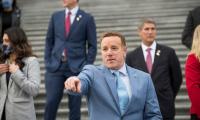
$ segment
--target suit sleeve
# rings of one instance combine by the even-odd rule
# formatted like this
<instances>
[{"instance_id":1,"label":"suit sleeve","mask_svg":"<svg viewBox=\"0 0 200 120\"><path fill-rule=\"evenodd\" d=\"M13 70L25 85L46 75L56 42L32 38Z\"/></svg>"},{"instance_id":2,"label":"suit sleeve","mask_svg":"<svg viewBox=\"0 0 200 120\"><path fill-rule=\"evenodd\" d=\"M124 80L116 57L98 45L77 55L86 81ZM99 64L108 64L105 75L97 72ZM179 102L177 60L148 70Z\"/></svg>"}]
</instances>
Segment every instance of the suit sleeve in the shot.
<instances>
[{"instance_id":1,"label":"suit sleeve","mask_svg":"<svg viewBox=\"0 0 200 120\"><path fill-rule=\"evenodd\" d=\"M40 81L41 81L40 76L40 70L39 61L38 63L37 59L32 59L34 60L29 60L27 64L28 70L27 75L22 71L21 70L17 70L15 73L11 74L11 77L13 80L22 90L23 91L32 96L36 96L37 95L39 91Z\"/></svg>"},{"instance_id":2,"label":"suit sleeve","mask_svg":"<svg viewBox=\"0 0 200 120\"><path fill-rule=\"evenodd\" d=\"M66 90L64 92L69 94L72 95L84 95L88 96L89 94L89 92L91 85L92 82L91 82L94 78L93 70L92 70L90 66L92 65L86 65L82 70L77 77L78 77L81 82L81 93L74 92Z\"/></svg>"},{"instance_id":3,"label":"suit sleeve","mask_svg":"<svg viewBox=\"0 0 200 120\"><path fill-rule=\"evenodd\" d=\"M96 27L94 19L92 16L90 16L88 21L87 22L87 39L88 47L87 45L88 49L87 60L87 64L93 64L93 63L95 60L97 52L97 44L96 31Z\"/></svg>"},{"instance_id":4,"label":"suit sleeve","mask_svg":"<svg viewBox=\"0 0 200 120\"><path fill-rule=\"evenodd\" d=\"M147 93L146 96L145 108L144 113L144 120L162 120L162 116L160 111L159 104L157 99L157 95L156 94L155 89L150 76L147 77L148 81L146 93Z\"/></svg>"},{"instance_id":5,"label":"suit sleeve","mask_svg":"<svg viewBox=\"0 0 200 120\"><path fill-rule=\"evenodd\" d=\"M180 63L176 54L174 50L172 50L169 57L169 62L170 66L169 67L170 71L171 85L173 90L174 98L175 98L179 90L182 83L182 74L181 70Z\"/></svg>"},{"instance_id":6,"label":"suit sleeve","mask_svg":"<svg viewBox=\"0 0 200 120\"><path fill-rule=\"evenodd\" d=\"M44 57L45 61L46 64L49 62L47 61L51 59L51 54L54 44L54 29L53 18L54 20L53 14L51 18L52 19L50 19L48 28L46 37L45 46L45 59Z\"/></svg>"},{"instance_id":7,"label":"suit sleeve","mask_svg":"<svg viewBox=\"0 0 200 120\"><path fill-rule=\"evenodd\" d=\"M13 23L14 21L13 26L15 26L19 27L21 23L21 9L20 9L17 7L15 7L13 15L14 13L15 15L16 16L12 19L14 20Z\"/></svg>"},{"instance_id":8,"label":"suit sleeve","mask_svg":"<svg viewBox=\"0 0 200 120\"><path fill-rule=\"evenodd\" d=\"M194 27L193 19L191 11L190 11L187 17L184 29L182 35L182 42L187 48L191 49L193 34L195 28Z\"/></svg>"},{"instance_id":9,"label":"suit sleeve","mask_svg":"<svg viewBox=\"0 0 200 120\"><path fill-rule=\"evenodd\" d=\"M86 95L88 95L92 82L92 81L94 78L93 70L90 68L92 68L91 65L86 65L78 76L81 81L81 94Z\"/></svg>"},{"instance_id":10,"label":"suit sleeve","mask_svg":"<svg viewBox=\"0 0 200 120\"><path fill-rule=\"evenodd\" d=\"M130 52L128 52L126 56L126 64L130 66L132 66L131 63L131 56L132 56Z\"/></svg>"}]
</instances>

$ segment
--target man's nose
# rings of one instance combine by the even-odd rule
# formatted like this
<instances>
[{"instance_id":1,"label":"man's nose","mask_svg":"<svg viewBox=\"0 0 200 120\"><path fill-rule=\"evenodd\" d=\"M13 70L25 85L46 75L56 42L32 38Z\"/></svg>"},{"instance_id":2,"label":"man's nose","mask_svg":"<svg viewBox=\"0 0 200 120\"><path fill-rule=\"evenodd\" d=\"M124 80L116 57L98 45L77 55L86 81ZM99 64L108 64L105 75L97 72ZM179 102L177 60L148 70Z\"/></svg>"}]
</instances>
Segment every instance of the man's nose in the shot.
<instances>
[{"instance_id":1,"label":"man's nose","mask_svg":"<svg viewBox=\"0 0 200 120\"><path fill-rule=\"evenodd\" d=\"M152 33L154 31L150 29L149 28L148 33Z\"/></svg>"},{"instance_id":2,"label":"man's nose","mask_svg":"<svg viewBox=\"0 0 200 120\"><path fill-rule=\"evenodd\" d=\"M113 52L112 49L108 49L107 54L108 55L112 55Z\"/></svg>"}]
</instances>

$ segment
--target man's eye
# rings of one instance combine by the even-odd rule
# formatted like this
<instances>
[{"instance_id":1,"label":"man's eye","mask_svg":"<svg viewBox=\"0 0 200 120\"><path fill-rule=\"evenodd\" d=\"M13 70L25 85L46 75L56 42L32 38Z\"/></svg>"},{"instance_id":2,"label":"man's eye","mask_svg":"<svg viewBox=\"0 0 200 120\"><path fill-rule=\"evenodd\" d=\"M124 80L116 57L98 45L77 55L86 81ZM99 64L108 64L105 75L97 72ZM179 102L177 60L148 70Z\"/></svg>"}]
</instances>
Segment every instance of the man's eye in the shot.
<instances>
[{"instance_id":1,"label":"man's eye","mask_svg":"<svg viewBox=\"0 0 200 120\"><path fill-rule=\"evenodd\" d=\"M104 48L101 50L105 51L108 49L106 48Z\"/></svg>"},{"instance_id":2,"label":"man's eye","mask_svg":"<svg viewBox=\"0 0 200 120\"><path fill-rule=\"evenodd\" d=\"M112 50L117 50L118 48L117 47L113 47Z\"/></svg>"}]
</instances>

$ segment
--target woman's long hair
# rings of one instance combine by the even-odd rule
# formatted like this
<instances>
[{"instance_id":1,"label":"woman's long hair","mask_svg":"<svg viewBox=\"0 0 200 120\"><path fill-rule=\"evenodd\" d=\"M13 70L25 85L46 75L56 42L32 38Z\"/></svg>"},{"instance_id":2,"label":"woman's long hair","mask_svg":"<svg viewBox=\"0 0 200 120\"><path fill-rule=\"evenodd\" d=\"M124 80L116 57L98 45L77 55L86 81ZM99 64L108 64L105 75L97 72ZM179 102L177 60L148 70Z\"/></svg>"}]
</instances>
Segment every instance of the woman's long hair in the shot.
<instances>
[{"instance_id":1,"label":"woman's long hair","mask_svg":"<svg viewBox=\"0 0 200 120\"><path fill-rule=\"evenodd\" d=\"M195 29L193 36L193 40L192 44L191 53L194 53L196 57L200 60L200 25L198 25Z\"/></svg>"},{"instance_id":2,"label":"woman's long hair","mask_svg":"<svg viewBox=\"0 0 200 120\"><path fill-rule=\"evenodd\" d=\"M26 34L25 33L22 28L16 27L12 27L10 28L6 30L5 30L4 34L8 34L7 35L10 41L10 43L13 49L13 53L17 55L16 56L15 63L19 65L19 66L21 70L24 66L24 62L21 60L26 57L34 56L36 55L33 55L32 49L31 45L29 45Z\"/></svg>"}]
</instances>

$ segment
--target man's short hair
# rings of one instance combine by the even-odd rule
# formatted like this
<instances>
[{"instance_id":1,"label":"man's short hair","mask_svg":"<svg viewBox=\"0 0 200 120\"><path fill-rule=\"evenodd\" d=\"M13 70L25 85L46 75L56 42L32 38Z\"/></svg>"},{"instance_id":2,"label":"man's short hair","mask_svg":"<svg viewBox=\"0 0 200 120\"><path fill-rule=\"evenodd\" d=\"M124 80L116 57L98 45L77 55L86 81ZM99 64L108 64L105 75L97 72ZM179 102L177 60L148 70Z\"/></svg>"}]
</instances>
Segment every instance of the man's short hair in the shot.
<instances>
[{"instance_id":1,"label":"man's short hair","mask_svg":"<svg viewBox=\"0 0 200 120\"><path fill-rule=\"evenodd\" d=\"M126 46L126 44L125 37L121 34L117 32L106 32L102 34L100 38L100 44L102 42L103 38L108 37L110 37L115 36L120 38L121 40L122 46Z\"/></svg>"},{"instance_id":2,"label":"man's short hair","mask_svg":"<svg viewBox=\"0 0 200 120\"><path fill-rule=\"evenodd\" d=\"M141 20L138 26L138 30L141 30L143 27L145 23L147 23L154 24L156 27L156 22L151 18L145 18Z\"/></svg>"}]
</instances>

